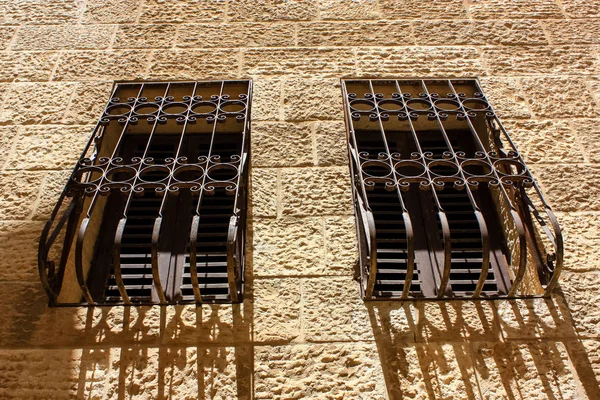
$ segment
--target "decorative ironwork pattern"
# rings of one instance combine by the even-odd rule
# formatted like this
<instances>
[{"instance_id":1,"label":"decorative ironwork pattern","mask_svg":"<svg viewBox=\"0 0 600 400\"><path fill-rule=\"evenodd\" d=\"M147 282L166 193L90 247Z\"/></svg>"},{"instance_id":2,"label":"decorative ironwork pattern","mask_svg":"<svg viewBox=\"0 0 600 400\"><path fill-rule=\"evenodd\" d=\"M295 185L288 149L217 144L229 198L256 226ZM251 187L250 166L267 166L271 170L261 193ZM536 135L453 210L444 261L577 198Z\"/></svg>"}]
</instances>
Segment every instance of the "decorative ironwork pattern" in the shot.
<instances>
[{"instance_id":1,"label":"decorative ironwork pattern","mask_svg":"<svg viewBox=\"0 0 600 400\"><path fill-rule=\"evenodd\" d=\"M346 80L342 81L354 192L361 259L362 290L365 298L456 297L516 297L542 294L547 296L555 286L562 266L563 250L560 226L514 144L499 120L475 79L423 80ZM403 264L397 275L394 289L378 290L384 283L395 284L377 272L384 266L377 240L381 231L388 231L390 209L375 211L370 203L380 205L385 192L396 192L395 199L402 217L398 219L395 233L405 237L396 249L406 254L394 262ZM538 287L522 284L529 264L535 265L539 279ZM426 229L429 218L435 220L431 228L439 232L438 238L417 231ZM424 248L435 256L431 262L417 253ZM415 274L429 282L417 285L413 280ZM472 277L474 260L478 261L477 278ZM455 266L458 261L470 266L462 269ZM491 227L494 231L503 230L505 234L489 233ZM448 216L453 213L462 215L453 219ZM376 221L378 211L383 222ZM421 194L412 193L416 187Z\"/></svg>"},{"instance_id":2,"label":"decorative ironwork pattern","mask_svg":"<svg viewBox=\"0 0 600 400\"><path fill-rule=\"evenodd\" d=\"M158 303L220 301L242 301L247 183L247 172L249 160L250 107L252 86L250 81L207 81L203 82L187 82L115 83L112 95L43 232L39 254L40 275L52 303L77 303L78 296L90 304L113 303ZM104 288L107 279L116 285L118 296L110 296L98 288L100 279ZM127 257L137 259L135 273L126 274L121 267ZM224 291L211 292L210 276L226 277L226 284L212 283L212 287L222 287ZM211 238L210 228L225 229L226 241ZM76 277L78 289L67 287L67 277ZM110 246L100 247L102 235L111 237ZM204 262L198 251L207 241L215 245L204 249ZM188 279L192 294L186 296L183 279ZM207 224L204 220L214 219L217 207L221 220ZM141 219L154 221L148 229L139 224ZM104 261L111 266L99 265L105 252L113 254ZM131 296L135 290L142 291L149 288L145 295ZM54 260L53 247L61 246L58 241L63 245ZM127 246L140 250L126 254L123 249ZM211 204L211 197L219 198L220 205ZM223 255L223 262L215 261L218 253ZM176 241L185 241L188 246L181 247ZM110 222L115 214L120 214L118 220ZM199 270L203 261L207 271ZM223 266L223 271L209 268Z\"/></svg>"}]
</instances>

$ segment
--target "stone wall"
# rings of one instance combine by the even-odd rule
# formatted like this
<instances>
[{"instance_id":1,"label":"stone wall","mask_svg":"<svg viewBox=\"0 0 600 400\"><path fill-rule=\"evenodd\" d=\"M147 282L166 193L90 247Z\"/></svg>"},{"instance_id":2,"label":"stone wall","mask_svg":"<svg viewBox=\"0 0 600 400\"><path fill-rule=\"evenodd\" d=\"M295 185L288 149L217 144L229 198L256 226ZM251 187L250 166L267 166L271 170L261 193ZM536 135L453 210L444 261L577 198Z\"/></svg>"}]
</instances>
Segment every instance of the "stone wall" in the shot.
<instances>
[{"instance_id":1,"label":"stone wall","mask_svg":"<svg viewBox=\"0 0 600 400\"><path fill-rule=\"evenodd\" d=\"M403 398L600 399L600 155L600 1L568 0L139 0L0 0L0 399L125 398L287 399L294 398L399 399ZM237 306L96 308L48 308L37 277L37 242L43 225L108 96L112 80L220 79L245 77L254 79L251 217L246 302ZM356 253L339 80L343 76L409 77L414 76L477 76L543 186L565 229L566 267L560 290L551 300L468 302L363 303L352 277Z\"/></svg>"}]
</instances>

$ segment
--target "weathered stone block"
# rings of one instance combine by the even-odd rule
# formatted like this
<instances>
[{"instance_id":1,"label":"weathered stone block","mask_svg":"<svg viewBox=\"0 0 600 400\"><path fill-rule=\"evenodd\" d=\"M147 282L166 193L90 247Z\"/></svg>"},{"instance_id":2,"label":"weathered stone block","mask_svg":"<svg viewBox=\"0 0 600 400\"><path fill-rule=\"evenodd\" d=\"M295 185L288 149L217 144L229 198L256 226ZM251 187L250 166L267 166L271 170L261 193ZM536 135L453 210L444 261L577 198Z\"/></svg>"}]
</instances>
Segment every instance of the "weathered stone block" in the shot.
<instances>
[{"instance_id":1,"label":"weathered stone block","mask_svg":"<svg viewBox=\"0 0 600 400\"><path fill-rule=\"evenodd\" d=\"M488 343L482 342L472 344L475 363L475 367L482 397L490 399L519 398L538 399L557 398L572 399L579 398L576 387L576 376L570 368L569 355L562 342L528 342L524 343L506 342Z\"/></svg>"},{"instance_id":2,"label":"weathered stone block","mask_svg":"<svg viewBox=\"0 0 600 400\"><path fill-rule=\"evenodd\" d=\"M271 24L261 23L234 23L225 25L205 24L196 24L182 25L179 29L177 37L177 47L184 48L210 48L214 47L218 48L259 47L285 47L294 45L294 28L292 24L286 23L275 23Z\"/></svg>"},{"instance_id":3,"label":"weathered stone block","mask_svg":"<svg viewBox=\"0 0 600 400\"><path fill-rule=\"evenodd\" d=\"M522 94L522 90L519 86L517 80L508 78L496 78L491 77L479 79L479 81L486 96L493 108L495 112L501 119L508 118L513 118L517 119L528 118L532 116L526 99Z\"/></svg>"},{"instance_id":4,"label":"weathered stone block","mask_svg":"<svg viewBox=\"0 0 600 400\"><path fill-rule=\"evenodd\" d=\"M377 22L314 22L298 24L298 46L386 46L402 44L406 45L414 43L409 22L405 21L381 21ZM357 3L345 3L345 5L352 4Z\"/></svg>"},{"instance_id":5,"label":"weathered stone block","mask_svg":"<svg viewBox=\"0 0 600 400\"><path fill-rule=\"evenodd\" d=\"M343 75L355 73L355 64L352 50L335 48L319 49L294 48L292 49L253 49L243 50L242 54L243 60L242 73L253 75L291 75L298 77L330 76L338 78Z\"/></svg>"},{"instance_id":6,"label":"weathered stone block","mask_svg":"<svg viewBox=\"0 0 600 400\"><path fill-rule=\"evenodd\" d=\"M37 262L38 246L38 240L43 228L43 224L36 222L0 222L0 255L0 281L24 281L35 282L38 278Z\"/></svg>"},{"instance_id":7,"label":"weathered stone block","mask_svg":"<svg viewBox=\"0 0 600 400\"><path fill-rule=\"evenodd\" d=\"M507 45L548 44L540 23L529 21L525 22L517 21L496 21L490 22L484 21L452 20L436 20L432 21L419 21L412 24L417 45L490 45L494 44Z\"/></svg>"},{"instance_id":8,"label":"weathered stone block","mask_svg":"<svg viewBox=\"0 0 600 400\"><path fill-rule=\"evenodd\" d=\"M107 23L131 23L135 22L138 12L140 2L133 0L88 0L81 20L85 23L98 23L102 24Z\"/></svg>"},{"instance_id":9,"label":"weathered stone block","mask_svg":"<svg viewBox=\"0 0 600 400\"><path fill-rule=\"evenodd\" d=\"M597 256L596 249L600 248L600 215L589 213L581 214L567 214L558 216L560 222L563 229L563 235L565 251L564 269L575 271L587 271L591 270L600 271L600 261Z\"/></svg>"},{"instance_id":10,"label":"weathered stone block","mask_svg":"<svg viewBox=\"0 0 600 400\"><path fill-rule=\"evenodd\" d=\"M277 220L259 219L253 220L253 273L257 276L319 275L328 273L323 261L325 248L324 244L323 225L320 218L286 218Z\"/></svg>"},{"instance_id":11,"label":"weathered stone block","mask_svg":"<svg viewBox=\"0 0 600 400\"><path fill-rule=\"evenodd\" d=\"M426 20L437 19L449 19L462 18L466 17L466 11L462 0L455 0L428 2L424 2L417 0L379 0L381 12L387 18L391 17L400 19L415 18Z\"/></svg>"},{"instance_id":12,"label":"weathered stone block","mask_svg":"<svg viewBox=\"0 0 600 400\"><path fill-rule=\"evenodd\" d=\"M552 78L545 77L541 78L522 79L521 84L532 112L540 117L552 118L569 117L592 117L598 115L598 105L591 96L588 95L588 89L583 81L578 79Z\"/></svg>"},{"instance_id":13,"label":"weathered stone block","mask_svg":"<svg viewBox=\"0 0 600 400\"><path fill-rule=\"evenodd\" d=\"M307 279L303 280L303 311L302 316L307 341L323 341L372 340L375 335L372 328L367 307L360 297L358 284L349 277L341 277L337 278L329 278Z\"/></svg>"},{"instance_id":14,"label":"weathered stone block","mask_svg":"<svg viewBox=\"0 0 600 400\"><path fill-rule=\"evenodd\" d=\"M37 200L44 175L43 173L35 173L7 172L0 175L0 219L12 220L13 219L25 219L31 216Z\"/></svg>"},{"instance_id":15,"label":"weathered stone block","mask_svg":"<svg viewBox=\"0 0 600 400\"><path fill-rule=\"evenodd\" d=\"M108 102L113 84L112 82L102 82L95 81L91 82L80 82L76 83L72 97L62 122L68 124L93 124L97 122ZM83 132L85 128L80 128Z\"/></svg>"},{"instance_id":16,"label":"weathered stone block","mask_svg":"<svg viewBox=\"0 0 600 400\"><path fill-rule=\"evenodd\" d=\"M294 168L284 169L281 173L282 197L281 201L283 214L292 216L315 215L347 215L352 213L349 175L346 167L324 167L322 168Z\"/></svg>"},{"instance_id":17,"label":"weathered stone block","mask_svg":"<svg viewBox=\"0 0 600 400\"><path fill-rule=\"evenodd\" d=\"M491 74L512 76L519 75L547 74L568 75L587 73L593 73L597 71L598 61L588 49L581 47L538 46L534 47L520 47L518 53L509 47L485 47L482 52L483 59Z\"/></svg>"},{"instance_id":18,"label":"weathered stone block","mask_svg":"<svg viewBox=\"0 0 600 400\"><path fill-rule=\"evenodd\" d=\"M162 23L176 23L189 22L212 21L223 20L226 6L224 1L220 0L175 0L171 1L157 0L151 0L142 5L141 15L138 22L151 24Z\"/></svg>"},{"instance_id":19,"label":"weathered stone block","mask_svg":"<svg viewBox=\"0 0 600 400\"><path fill-rule=\"evenodd\" d=\"M251 168L251 185L249 198L250 208L249 213L253 218L260 217L273 217L277 216L277 210L279 198L278 195L278 170L274 169L267 169Z\"/></svg>"},{"instance_id":20,"label":"weathered stone block","mask_svg":"<svg viewBox=\"0 0 600 400\"><path fill-rule=\"evenodd\" d=\"M57 26L27 26L22 28L18 33L12 48L15 50L56 50L95 49L106 49L110 44L115 27L111 25L61 25Z\"/></svg>"},{"instance_id":21,"label":"weathered stone block","mask_svg":"<svg viewBox=\"0 0 600 400\"><path fill-rule=\"evenodd\" d=\"M281 120L283 112L281 107L282 101L281 96L282 88L285 83L285 78L280 77L270 78L261 77L262 78L253 81L252 117L253 121L258 121L269 120L267 121Z\"/></svg>"},{"instance_id":22,"label":"weathered stone block","mask_svg":"<svg viewBox=\"0 0 600 400\"><path fill-rule=\"evenodd\" d=\"M149 52L133 50L131 51L109 51L87 52L67 52L62 55L54 76L54 80L65 80L69 81L86 80L133 80L143 78L148 64Z\"/></svg>"},{"instance_id":23,"label":"weathered stone block","mask_svg":"<svg viewBox=\"0 0 600 400\"><path fill-rule=\"evenodd\" d=\"M535 169L534 176L540 181L545 192L548 196L549 203L557 210L562 211L596 211L600 210L600 189L597 184L597 178L600 173L600 167L589 165L575 165L563 164L561 165L549 165Z\"/></svg>"},{"instance_id":24,"label":"weathered stone block","mask_svg":"<svg viewBox=\"0 0 600 400\"><path fill-rule=\"evenodd\" d=\"M62 24L76 21L80 14L83 6L82 2L78 0L31 0L19 2L3 2L2 10L3 12L0 18L3 24Z\"/></svg>"},{"instance_id":25,"label":"weathered stone block","mask_svg":"<svg viewBox=\"0 0 600 400\"><path fill-rule=\"evenodd\" d=\"M38 200L33 217L35 219L45 220L49 218L50 215L72 172L72 169L59 171L43 172L44 178L43 186L37 189L41 192Z\"/></svg>"},{"instance_id":26,"label":"weathered stone block","mask_svg":"<svg viewBox=\"0 0 600 400\"><path fill-rule=\"evenodd\" d=\"M593 163L600 163L600 119L570 119L565 121L578 138L583 148L585 154L588 160Z\"/></svg>"},{"instance_id":27,"label":"weathered stone block","mask_svg":"<svg viewBox=\"0 0 600 400\"><path fill-rule=\"evenodd\" d=\"M331 273L338 272L342 272L350 276L353 272L355 266L358 261L358 255L355 225L353 217L327 217L325 221L326 260L326 267Z\"/></svg>"},{"instance_id":28,"label":"weathered stone block","mask_svg":"<svg viewBox=\"0 0 600 400\"><path fill-rule=\"evenodd\" d=\"M379 361L375 344L355 343L344 344L323 344L265 347L255 347L255 356L254 385L256 399L270 399L279 398L296 399L312 397L316 394L324 393L333 398L374 399L386 399L386 392L383 373Z\"/></svg>"},{"instance_id":29,"label":"weathered stone block","mask_svg":"<svg viewBox=\"0 0 600 400\"><path fill-rule=\"evenodd\" d=\"M70 97L75 88L75 84L71 83L16 83L11 85L5 101L0 110L0 124L56 124L62 119L69 103ZM30 103L31 99L35 99L35 107Z\"/></svg>"},{"instance_id":30,"label":"weathered stone block","mask_svg":"<svg viewBox=\"0 0 600 400\"><path fill-rule=\"evenodd\" d=\"M581 151L577 136L569 127L569 123L565 121L542 121L527 120L523 121L504 121L503 124L508 133L515 142L516 146L520 153L528 163L533 162L540 162L544 163L555 162L583 162L583 154Z\"/></svg>"},{"instance_id":31,"label":"weathered stone block","mask_svg":"<svg viewBox=\"0 0 600 400\"><path fill-rule=\"evenodd\" d=\"M275 342L290 341L302 337L301 319L301 294L300 290L301 284L299 279L258 279L253 282L254 301L253 302L253 340L259 342Z\"/></svg>"},{"instance_id":32,"label":"weathered stone block","mask_svg":"<svg viewBox=\"0 0 600 400\"><path fill-rule=\"evenodd\" d=\"M239 78L238 70L239 62L239 52L231 50L212 50L208 51L198 50L177 50L173 51L163 51L156 53L151 63L149 71L149 75L151 79L173 80L196 79L200 76L204 79L235 79Z\"/></svg>"},{"instance_id":33,"label":"weathered stone block","mask_svg":"<svg viewBox=\"0 0 600 400\"><path fill-rule=\"evenodd\" d=\"M3 295L3 301L0 305L0 342L7 346L23 345L25 343L30 343L35 331L35 324L46 308L46 295L38 282L34 283L12 282L2 281L0 285Z\"/></svg>"},{"instance_id":34,"label":"weathered stone block","mask_svg":"<svg viewBox=\"0 0 600 400\"><path fill-rule=\"evenodd\" d=\"M342 110L342 104L340 84L338 79L326 79L318 80L314 79L308 80L294 79L288 81L283 90L283 112L286 120L296 120L301 121L319 119L334 119L338 120L343 117Z\"/></svg>"},{"instance_id":35,"label":"weathered stone block","mask_svg":"<svg viewBox=\"0 0 600 400\"><path fill-rule=\"evenodd\" d=\"M27 170L62 169L68 169L73 167L77 161L89 138L90 133L88 129L80 127L52 127L33 126L23 129L16 139L15 147L11 157L5 167L6 169Z\"/></svg>"},{"instance_id":36,"label":"weathered stone block","mask_svg":"<svg viewBox=\"0 0 600 400\"><path fill-rule=\"evenodd\" d=\"M257 122L253 124L252 141L252 160L253 166L262 167L277 167L314 165L313 136L312 127L308 124L304 123L266 122Z\"/></svg>"},{"instance_id":37,"label":"weathered stone block","mask_svg":"<svg viewBox=\"0 0 600 400\"><path fill-rule=\"evenodd\" d=\"M344 166L348 165L348 156L346 134L346 129L342 121L321 121L315 123L316 139L317 165L322 166Z\"/></svg>"},{"instance_id":38,"label":"weathered stone block","mask_svg":"<svg viewBox=\"0 0 600 400\"><path fill-rule=\"evenodd\" d=\"M0 30L0 49L4 50L8 48L14 35L18 28L14 27L10 27L4 26L2 30L1 32Z\"/></svg>"},{"instance_id":39,"label":"weathered stone block","mask_svg":"<svg viewBox=\"0 0 600 400\"><path fill-rule=\"evenodd\" d=\"M15 141L14 141L17 136L18 132L18 126L6 126L4 127L0 127L0 170L2 169L5 163L11 154L12 149L14 145Z\"/></svg>"},{"instance_id":40,"label":"weathered stone block","mask_svg":"<svg viewBox=\"0 0 600 400\"><path fill-rule=\"evenodd\" d=\"M251 21L299 20L310 20L315 19L318 15L317 0L299 0L284 2L273 0L266 0L259 3L252 0L240 0L229 4L227 16L234 21L244 20Z\"/></svg>"},{"instance_id":41,"label":"weathered stone block","mask_svg":"<svg viewBox=\"0 0 600 400\"><path fill-rule=\"evenodd\" d=\"M590 20L565 20L561 21L553 21L545 23L546 25L546 31L552 44L557 44L567 45L570 44L596 44L600 43L600 21Z\"/></svg>"},{"instance_id":42,"label":"weathered stone block","mask_svg":"<svg viewBox=\"0 0 600 400\"><path fill-rule=\"evenodd\" d=\"M600 272L595 271L593 272L565 272L561 277L561 287L566 305L570 311L575 331L580 337L593 338L600 338L600 333L597 328L600 324L600 308L592 306L600 302L600 293L597 289L600 282Z\"/></svg>"},{"instance_id":43,"label":"weathered stone block","mask_svg":"<svg viewBox=\"0 0 600 400\"><path fill-rule=\"evenodd\" d=\"M381 13L376 0L361 0L349 2L341 0L320 0L319 5L319 15L320 19L340 20L353 20L376 19L384 17L386 15Z\"/></svg>"},{"instance_id":44,"label":"weathered stone block","mask_svg":"<svg viewBox=\"0 0 600 400\"><path fill-rule=\"evenodd\" d=\"M598 4L584 0L561 0L561 3L565 10L568 16L572 18L596 18L600 13L600 4Z\"/></svg>"},{"instance_id":45,"label":"weathered stone block","mask_svg":"<svg viewBox=\"0 0 600 400\"><path fill-rule=\"evenodd\" d=\"M472 47L405 47L401 48L377 48L373 49L361 48L356 51L357 57L357 67L359 75L383 77L389 76L394 77L403 77L426 76L432 77L463 76L480 76L487 75L481 63L477 50ZM427 5L430 3L422 3Z\"/></svg>"},{"instance_id":46,"label":"weathered stone block","mask_svg":"<svg viewBox=\"0 0 600 400\"><path fill-rule=\"evenodd\" d=\"M141 24L131 24L129 25L122 25L118 27L113 47L116 48L122 48L135 49L140 48L144 49L149 48L169 48L173 46L175 42L177 27L176 25L171 25L161 24L157 25Z\"/></svg>"},{"instance_id":47,"label":"weathered stone block","mask_svg":"<svg viewBox=\"0 0 600 400\"><path fill-rule=\"evenodd\" d=\"M507 2L500 0L474 0L469 5L469 13L473 18L494 19L511 19L534 18L563 18L560 8L554 0L540 0L518 1Z\"/></svg>"},{"instance_id":48,"label":"weathered stone block","mask_svg":"<svg viewBox=\"0 0 600 400\"><path fill-rule=\"evenodd\" d=\"M45 81L49 80L59 57L57 53L49 52L8 52L6 53L0 53L0 81L6 81L10 82L15 81Z\"/></svg>"}]
</instances>

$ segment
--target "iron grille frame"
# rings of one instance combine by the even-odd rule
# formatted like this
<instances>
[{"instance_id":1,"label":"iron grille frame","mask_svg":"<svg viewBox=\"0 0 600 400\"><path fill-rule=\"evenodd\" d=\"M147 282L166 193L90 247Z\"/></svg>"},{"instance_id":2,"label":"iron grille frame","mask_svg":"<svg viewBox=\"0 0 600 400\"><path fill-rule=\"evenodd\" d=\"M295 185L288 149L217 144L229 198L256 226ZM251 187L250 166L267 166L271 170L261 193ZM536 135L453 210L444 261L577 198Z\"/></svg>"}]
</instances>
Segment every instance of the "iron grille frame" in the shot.
<instances>
[{"instance_id":1,"label":"iron grille frame","mask_svg":"<svg viewBox=\"0 0 600 400\"><path fill-rule=\"evenodd\" d=\"M233 80L163 81L114 81L110 97L41 234L38 251L38 272L51 306L91 306L193 304L212 303L241 303L244 295L245 237L248 191L248 172L250 161L251 112L253 85L252 79ZM159 300L131 301L120 273L118 251L114 251L114 267L116 282L123 301L97 301L92 298L84 269L84 241L88 235L90 216L101 198L119 192L128 199L115 236L114 247L118 250L125 223L127 207L133 196L140 195L149 190L163 198L159 212L163 212L166 199L185 191L190 192L197 201L189 235L189 251L191 278L194 296L192 300L179 299L170 301L165 298L158 265L158 249L162 220L161 213L156 217L152 233L152 281ZM234 204L227 232L227 279L229 288L228 299L204 299L199 287L196 260L196 249L202 197L211 195L221 189L234 198ZM160 125L170 123L182 127L178 146L174 157L167 158L162 165L157 165L146 153ZM200 122L212 126L208 155L200 157L194 162L180 156L187 127ZM126 165L117 153L128 129L146 123L151 126L144 155L133 159ZM240 134L239 154L232 155L227 162L212 151L220 127L235 125ZM68 260L74 265L75 275L82 294L82 301L59 302L59 298L68 267ZM122 126L117 141L111 148L110 156L100 154L103 138L110 124ZM115 95L125 86L140 87L136 95L121 99ZM144 96L144 89L151 87L166 87L164 94L150 99ZM177 97L170 95L171 88L193 85L192 93ZM206 99L200 93L202 87L220 85L220 90ZM158 181L142 179L142 175L158 171L167 175ZM51 249L59 244L59 238L63 241L59 259L49 260ZM246 91L240 91L232 98L223 88L245 85ZM180 179L186 173L194 179ZM229 178L222 178L224 170ZM86 198L91 200L84 206Z\"/></svg>"},{"instance_id":2,"label":"iron grille frame","mask_svg":"<svg viewBox=\"0 0 600 400\"><path fill-rule=\"evenodd\" d=\"M456 78L395 78L347 77L341 79L348 150L359 253L359 279L363 300L418 300L411 293L411 283L415 272L415 223L403 199L403 194L415 186L430 193L436 201L437 218L441 226L443 250L443 267L435 288L437 295L424 298L430 300L524 298L549 297L557 286L564 259L564 247L560 224L509 135L484 94L476 77ZM445 213L435 194L448 186L467 192L481 231L482 253L481 272L475 289L470 296L455 296L447 289L451 270L451 231ZM406 249L407 256L404 282L400 295L377 296L374 291L378 271L377 232L373 211L369 204L368 191L379 184L398 195L406 236ZM518 263L507 294L496 296L484 296L483 290L490 264L490 236L480 207L474 199L473 192L486 185L508 208L505 214L511 218L514 225L513 249L518 249ZM395 117L407 125L419 151L408 156L390 151L385 124ZM434 121L449 148L440 159L421 150L416 124L419 119ZM367 120L378 127L384 147L376 157L360 152L355 121ZM453 118L464 123L478 149L472 156L454 150L444 125ZM542 290L535 293L520 292L527 269L531 267L533 261ZM428 90L428 86L446 85L449 90L446 96ZM369 90L362 94L354 93L348 90L349 85L368 85ZM449 175L432 173L434 167L452 168L456 173ZM405 175L400 172L405 167L417 168L422 173ZM483 121L488 131L488 138L481 138L481 130L475 127ZM367 173L364 169L375 166L384 171L381 175ZM412 93L401 90L407 85L420 86L421 90ZM470 84L474 88L468 95L455 88ZM484 175L476 173L466 166L475 166L490 172ZM375 90L374 85L379 87L389 85L393 88L384 94ZM542 243L541 236L549 243L549 249ZM497 148L490 148L489 143L495 144Z\"/></svg>"}]
</instances>

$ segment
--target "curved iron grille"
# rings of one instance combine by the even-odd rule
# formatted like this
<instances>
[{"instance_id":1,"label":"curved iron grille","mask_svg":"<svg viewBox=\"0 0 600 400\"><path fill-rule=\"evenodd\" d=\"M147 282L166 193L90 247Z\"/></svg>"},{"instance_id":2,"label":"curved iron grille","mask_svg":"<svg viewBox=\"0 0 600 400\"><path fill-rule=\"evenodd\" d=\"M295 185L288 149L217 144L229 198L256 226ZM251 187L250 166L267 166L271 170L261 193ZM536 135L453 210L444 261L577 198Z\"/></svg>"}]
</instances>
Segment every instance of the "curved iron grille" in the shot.
<instances>
[{"instance_id":1,"label":"curved iron grille","mask_svg":"<svg viewBox=\"0 0 600 400\"><path fill-rule=\"evenodd\" d=\"M513 142L500 122L475 79L423 80L361 80L347 79L342 81L360 256L361 289L365 299L453 298L458 297L478 298L548 296L557 283L563 261L563 244L559 224Z\"/></svg>"},{"instance_id":2,"label":"curved iron grille","mask_svg":"<svg viewBox=\"0 0 600 400\"><path fill-rule=\"evenodd\" d=\"M249 159L250 109L252 86L250 81L189 82L115 83L111 97L42 234L39 249L39 273L52 304L105 304L208 302L242 301L247 192L247 172Z\"/></svg>"}]
</instances>

